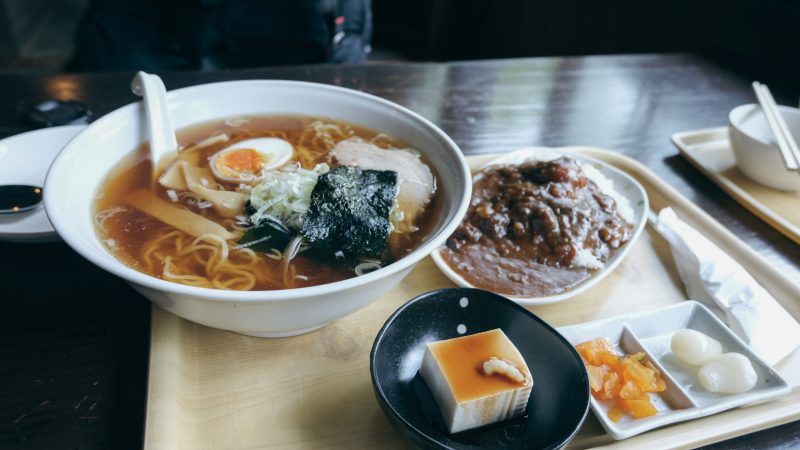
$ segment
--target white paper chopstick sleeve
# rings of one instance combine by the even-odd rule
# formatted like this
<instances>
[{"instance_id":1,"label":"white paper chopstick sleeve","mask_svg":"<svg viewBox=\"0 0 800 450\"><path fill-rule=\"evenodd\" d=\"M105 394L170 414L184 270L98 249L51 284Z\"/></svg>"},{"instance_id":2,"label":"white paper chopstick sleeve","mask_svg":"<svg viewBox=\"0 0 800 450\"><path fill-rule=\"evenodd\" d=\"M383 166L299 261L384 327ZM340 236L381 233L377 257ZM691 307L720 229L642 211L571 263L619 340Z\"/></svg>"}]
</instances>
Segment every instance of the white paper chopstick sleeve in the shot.
<instances>
[{"instance_id":1,"label":"white paper chopstick sleeve","mask_svg":"<svg viewBox=\"0 0 800 450\"><path fill-rule=\"evenodd\" d=\"M674 260L689 297L705 304L713 311L760 356L770 364L775 364L787 356L800 345L800 324L736 261L692 227L678 218L671 208L664 208L658 214L657 230L670 244Z\"/></svg>"}]
</instances>

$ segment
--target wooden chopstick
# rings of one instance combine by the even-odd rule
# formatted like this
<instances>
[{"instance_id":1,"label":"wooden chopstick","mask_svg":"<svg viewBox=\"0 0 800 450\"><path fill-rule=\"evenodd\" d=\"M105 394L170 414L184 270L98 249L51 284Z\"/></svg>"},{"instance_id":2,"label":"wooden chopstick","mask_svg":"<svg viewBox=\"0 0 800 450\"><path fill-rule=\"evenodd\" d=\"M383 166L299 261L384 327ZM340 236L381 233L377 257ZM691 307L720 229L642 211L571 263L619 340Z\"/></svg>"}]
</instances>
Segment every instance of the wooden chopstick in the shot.
<instances>
[{"instance_id":1,"label":"wooden chopstick","mask_svg":"<svg viewBox=\"0 0 800 450\"><path fill-rule=\"evenodd\" d=\"M775 137L787 170L796 170L800 169L800 150L778 108L773 96L767 86L756 81L754 81L752 85L766 119Z\"/></svg>"}]
</instances>

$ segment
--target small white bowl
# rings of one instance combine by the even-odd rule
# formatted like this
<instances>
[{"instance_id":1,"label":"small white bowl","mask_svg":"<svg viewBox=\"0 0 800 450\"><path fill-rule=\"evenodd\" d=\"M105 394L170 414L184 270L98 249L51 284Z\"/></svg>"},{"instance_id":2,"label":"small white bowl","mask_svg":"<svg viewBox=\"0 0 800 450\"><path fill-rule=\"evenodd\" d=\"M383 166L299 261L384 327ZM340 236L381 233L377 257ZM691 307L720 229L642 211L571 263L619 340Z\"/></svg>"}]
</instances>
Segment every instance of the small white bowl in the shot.
<instances>
[{"instance_id":1,"label":"small white bowl","mask_svg":"<svg viewBox=\"0 0 800 450\"><path fill-rule=\"evenodd\" d=\"M437 172L443 206L432 234L407 256L383 268L359 277L317 286L294 289L266 291L229 291L187 286L152 277L129 267L112 256L96 235L91 212L98 189L110 169L145 140L145 115L141 102L130 104L112 112L91 124L68 144L57 157L48 173L44 190L46 211L56 231L72 248L98 266L124 279L143 295L166 310L194 322L253 336L272 337L290 336L310 331L364 307L391 289L407 275L416 263L445 241L459 224L467 208L471 192L471 178L469 168L458 146L435 125L413 112L387 100L353 90L313 83L272 80L255 80L207 84L172 91L167 94L169 110L176 128L237 115L310 115L337 119L376 129L402 140L425 155Z\"/></svg>"},{"instance_id":2,"label":"small white bowl","mask_svg":"<svg viewBox=\"0 0 800 450\"><path fill-rule=\"evenodd\" d=\"M729 140L735 155L739 170L752 180L771 188L784 191L795 191L800 190L800 172L787 170L771 130L759 105L755 104L746 104L734 108L729 115ZM794 139L800 143L800 109L784 106L778 107Z\"/></svg>"}]
</instances>

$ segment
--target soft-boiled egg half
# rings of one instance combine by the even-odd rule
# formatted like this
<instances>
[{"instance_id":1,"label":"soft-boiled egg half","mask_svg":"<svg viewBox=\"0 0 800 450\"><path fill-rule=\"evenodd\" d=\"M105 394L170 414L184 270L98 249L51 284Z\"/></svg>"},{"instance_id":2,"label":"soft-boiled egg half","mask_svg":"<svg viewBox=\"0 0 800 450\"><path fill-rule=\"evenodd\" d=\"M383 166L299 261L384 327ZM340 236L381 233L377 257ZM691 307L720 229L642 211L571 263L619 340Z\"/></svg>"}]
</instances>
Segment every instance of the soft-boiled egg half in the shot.
<instances>
[{"instance_id":1,"label":"soft-boiled egg half","mask_svg":"<svg viewBox=\"0 0 800 450\"><path fill-rule=\"evenodd\" d=\"M215 153L210 160L210 166L217 180L235 183L252 183L261 179L264 172L281 166L289 161L293 154L293 147L289 142L278 138L256 138L240 141Z\"/></svg>"}]
</instances>

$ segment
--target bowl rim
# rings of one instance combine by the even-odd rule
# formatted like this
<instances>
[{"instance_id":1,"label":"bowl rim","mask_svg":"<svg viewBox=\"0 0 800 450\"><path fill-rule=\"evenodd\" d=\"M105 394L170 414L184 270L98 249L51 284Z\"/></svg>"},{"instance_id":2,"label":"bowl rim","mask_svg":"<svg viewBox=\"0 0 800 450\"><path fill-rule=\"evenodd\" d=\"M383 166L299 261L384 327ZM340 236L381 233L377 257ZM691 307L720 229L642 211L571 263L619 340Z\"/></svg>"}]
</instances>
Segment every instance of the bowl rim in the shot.
<instances>
[{"instance_id":1,"label":"bowl rim","mask_svg":"<svg viewBox=\"0 0 800 450\"><path fill-rule=\"evenodd\" d=\"M775 145L764 141L759 138L754 136L741 126L742 118L753 111L756 111L760 109L760 105L755 103L747 103L735 107L728 113L728 123L730 128L735 130L750 139L765 146L777 149L779 148ZM781 113L788 113L791 115L800 115L800 108L797 108L785 105L778 105L778 108ZM798 136L798 140L800 140L800 136Z\"/></svg>"},{"instance_id":2,"label":"bowl rim","mask_svg":"<svg viewBox=\"0 0 800 450\"><path fill-rule=\"evenodd\" d=\"M84 133L118 120L118 117L128 114L140 105L140 100L120 107L101 117L83 130L60 151L48 170L45 182L44 206L54 229L71 248L97 266L127 281L153 290L199 298L212 301L230 301L251 302L280 301L324 295L355 288L374 282L410 267L428 255L450 235L460 223L468 207L472 187L470 171L463 153L458 145L442 130L429 120L405 107L377 96L356 90L333 85L303 81L258 79L254 80L237 80L200 84L172 90L167 93L167 101L179 96L191 96L194 92L225 89L230 86L251 86L255 88L273 88L287 87L332 92L356 97L386 109L387 115L396 114L405 115L418 124L436 141L443 147L452 150L457 161L457 170L462 176L460 187L456 177L453 189L455 198L462 196L454 217L428 237L426 242L395 262L367 274L335 282L306 287L276 290L238 291L189 286L160 279L136 270L123 263L101 246L104 256L88 250L53 207L58 191L52 183L59 181L58 174L74 147ZM91 220L88 211L84 220Z\"/></svg>"},{"instance_id":3,"label":"bowl rim","mask_svg":"<svg viewBox=\"0 0 800 450\"><path fill-rule=\"evenodd\" d=\"M529 310L512 300L502 295L487 290L470 287L457 287L453 288L444 288L422 293L405 303L392 313L377 333L370 352L370 376L376 396L379 396L379 402L387 408L382 408L385 412L387 409L409 429L416 435L438 448L445 449L451 448L436 441L432 437L418 429L401 414L388 399L378 380L375 369L375 363L378 347L385 337L386 332L399 315L405 312L411 305L425 300L432 296L436 296L445 292L459 292L460 297L465 295L461 292L475 292L493 297L498 301L506 302L518 312L528 316L550 331L568 347L573 355L583 366L582 359L573 345L555 328ZM587 373L583 371L586 388L586 404L580 419L571 434L556 446L551 448L562 448L572 440L580 430L586 419L591 408L591 390Z\"/></svg>"}]
</instances>

